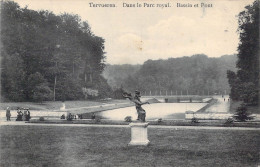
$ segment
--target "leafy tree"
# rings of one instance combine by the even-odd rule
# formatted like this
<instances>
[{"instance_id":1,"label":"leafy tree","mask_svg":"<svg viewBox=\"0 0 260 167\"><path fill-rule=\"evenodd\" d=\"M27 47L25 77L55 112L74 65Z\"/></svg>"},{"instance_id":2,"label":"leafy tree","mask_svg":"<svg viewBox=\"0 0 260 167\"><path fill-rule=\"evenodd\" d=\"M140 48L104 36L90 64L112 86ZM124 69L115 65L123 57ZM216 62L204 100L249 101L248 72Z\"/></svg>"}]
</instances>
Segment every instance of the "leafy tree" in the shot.
<instances>
[{"instance_id":1,"label":"leafy tree","mask_svg":"<svg viewBox=\"0 0 260 167\"><path fill-rule=\"evenodd\" d=\"M230 95L233 100L242 100L246 103L256 105L258 104L259 94L259 52L258 54L259 48L259 1L257 0L251 5L246 6L244 11L240 12L238 16L238 22L239 24L238 31L240 35L240 42L238 48L238 60L236 65L238 69L237 74L229 72L227 76L229 80L229 83L231 87L231 93Z\"/></svg>"},{"instance_id":2,"label":"leafy tree","mask_svg":"<svg viewBox=\"0 0 260 167\"><path fill-rule=\"evenodd\" d=\"M82 22L79 16L66 13L60 15L56 15L49 11L36 11L25 8L20 8L18 4L12 1L1 1L1 38L2 46L1 50L3 70L1 72L1 94L6 100L15 101L23 101L42 100L49 99L50 94L54 94L52 99L59 100L74 100L84 98L82 88L91 88L96 84L102 87L106 81L100 79L101 74L104 69L104 61L105 57L104 48L104 39L93 34L87 22Z\"/></svg>"},{"instance_id":3,"label":"leafy tree","mask_svg":"<svg viewBox=\"0 0 260 167\"><path fill-rule=\"evenodd\" d=\"M39 85L34 88L34 92L33 97L34 101L41 102L48 100L51 100L52 98L52 92L50 88L46 85L45 84L41 84Z\"/></svg>"}]
</instances>

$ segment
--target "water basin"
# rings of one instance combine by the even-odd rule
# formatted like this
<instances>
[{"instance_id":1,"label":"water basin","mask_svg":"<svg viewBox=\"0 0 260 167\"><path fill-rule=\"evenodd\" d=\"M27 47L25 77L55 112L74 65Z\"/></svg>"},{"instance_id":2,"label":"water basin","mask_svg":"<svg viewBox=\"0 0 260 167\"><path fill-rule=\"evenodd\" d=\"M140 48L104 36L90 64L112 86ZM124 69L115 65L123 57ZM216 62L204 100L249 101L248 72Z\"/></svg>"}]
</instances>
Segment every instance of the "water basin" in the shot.
<instances>
[{"instance_id":1,"label":"water basin","mask_svg":"<svg viewBox=\"0 0 260 167\"><path fill-rule=\"evenodd\" d=\"M151 104L143 105L143 107L146 111L146 118L147 120L151 120L160 118L165 119L185 119L185 111L196 111L200 109L206 105L208 103L154 103L156 104ZM115 109L101 112L96 115L98 115L105 119L119 120L123 120L127 116L131 116L133 120L137 118L137 113L135 107L133 106L134 107L130 107Z\"/></svg>"}]
</instances>

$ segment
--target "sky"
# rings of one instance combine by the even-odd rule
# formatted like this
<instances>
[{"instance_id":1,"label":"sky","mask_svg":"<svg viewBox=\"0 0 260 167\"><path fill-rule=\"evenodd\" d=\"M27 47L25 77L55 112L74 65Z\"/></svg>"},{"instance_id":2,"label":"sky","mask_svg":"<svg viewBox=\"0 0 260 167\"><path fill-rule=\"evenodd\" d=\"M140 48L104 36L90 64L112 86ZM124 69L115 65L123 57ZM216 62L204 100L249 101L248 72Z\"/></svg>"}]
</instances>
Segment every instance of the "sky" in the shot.
<instances>
[{"instance_id":1,"label":"sky","mask_svg":"<svg viewBox=\"0 0 260 167\"><path fill-rule=\"evenodd\" d=\"M49 10L56 14L67 13L78 14L82 20L88 22L94 34L105 39L106 63L113 64L141 64L149 59L155 60L173 58L185 56L191 56L195 54L205 54L210 57L218 57L229 54L236 54L239 41L239 35L237 31L238 26L237 15L243 10L246 5L253 3L253 0L170 0L126 0L122 1L118 0L53 0L14 0L22 7L28 6L28 9L39 10ZM144 3L155 4L165 4L170 3L170 7L161 8L157 7L144 7ZM116 8L96 7L90 7L91 1L95 4L115 4ZM134 4L139 3L143 7L123 7L123 3ZM177 3L191 5L194 7L177 7ZM201 3L208 4L212 4L212 7L201 7ZM198 8L193 6L199 4Z\"/></svg>"}]
</instances>

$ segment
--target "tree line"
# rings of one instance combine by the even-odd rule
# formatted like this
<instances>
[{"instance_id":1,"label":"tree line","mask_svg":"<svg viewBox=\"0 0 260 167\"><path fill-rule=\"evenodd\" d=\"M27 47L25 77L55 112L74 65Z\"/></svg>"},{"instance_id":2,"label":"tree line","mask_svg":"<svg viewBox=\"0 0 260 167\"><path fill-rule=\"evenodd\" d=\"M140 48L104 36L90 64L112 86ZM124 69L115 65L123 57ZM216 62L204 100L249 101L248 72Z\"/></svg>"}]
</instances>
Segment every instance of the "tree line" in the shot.
<instances>
[{"instance_id":1,"label":"tree line","mask_svg":"<svg viewBox=\"0 0 260 167\"><path fill-rule=\"evenodd\" d=\"M146 61L143 65L108 65L105 69L103 74L112 88L117 89L123 89L132 92L137 89L148 94L152 93L157 95L162 94L176 94L176 90L180 96L180 94L198 95L219 94L229 93L230 88L228 82L226 75L226 70L235 70L236 55L226 55L219 58L210 58L203 54L199 54L188 57L174 58L170 58L166 60L150 60Z\"/></svg>"},{"instance_id":2,"label":"tree line","mask_svg":"<svg viewBox=\"0 0 260 167\"><path fill-rule=\"evenodd\" d=\"M18 4L12 1L1 1L1 92L2 100L7 101L32 101L55 100L70 100L81 99L93 96L104 97L108 96L110 88L107 82L101 74L105 66L104 39L93 34L89 25L86 21L82 21L79 16L66 13L58 15L46 10L36 11L25 8L21 8ZM93 90L99 93L93 94Z\"/></svg>"}]
</instances>

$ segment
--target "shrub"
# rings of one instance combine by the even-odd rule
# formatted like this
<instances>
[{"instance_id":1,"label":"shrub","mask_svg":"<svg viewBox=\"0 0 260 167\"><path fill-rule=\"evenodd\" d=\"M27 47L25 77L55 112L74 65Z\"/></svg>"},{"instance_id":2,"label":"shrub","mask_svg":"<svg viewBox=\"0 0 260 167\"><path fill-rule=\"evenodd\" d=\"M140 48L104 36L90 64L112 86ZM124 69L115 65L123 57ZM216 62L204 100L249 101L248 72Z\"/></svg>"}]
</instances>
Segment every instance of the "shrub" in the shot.
<instances>
[{"instance_id":1,"label":"shrub","mask_svg":"<svg viewBox=\"0 0 260 167\"><path fill-rule=\"evenodd\" d=\"M237 108L236 112L237 113L233 115L233 118L237 120L238 121L240 121L245 122L245 121L254 119L254 116L251 116L251 113L247 112L247 108L246 108L245 104L241 104L241 106Z\"/></svg>"},{"instance_id":2,"label":"shrub","mask_svg":"<svg viewBox=\"0 0 260 167\"><path fill-rule=\"evenodd\" d=\"M162 121L162 118L160 118L156 121L159 123L163 122Z\"/></svg>"},{"instance_id":3,"label":"shrub","mask_svg":"<svg viewBox=\"0 0 260 167\"><path fill-rule=\"evenodd\" d=\"M95 119L95 123L97 123L101 122L101 118L100 117L96 117Z\"/></svg>"},{"instance_id":4,"label":"shrub","mask_svg":"<svg viewBox=\"0 0 260 167\"><path fill-rule=\"evenodd\" d=\"M225 124L232 124L234 121L234 119L232 118L228 118L225 122Z\"/></svg>"},{"instance_id":5,"label":"shrub","mask_svg":"<svg viewBox=\"0 0 260 167\"><path fill-rule=\"evenodd\" d=\"M195 117L194 116L191 120L192 123L199 123L199 120Z\"/></svg>"},{"instance_id":6,"label":"shrub","mask_svg":"<svg viewBox=\"0 0 260 167\"><path fill-rule=\"evenodd\" d=\"M125 122L132 122L132 117L130 116L126 116L128 117L125 117L124 121L125 119Z\"/></svg>"}]
</instances>

